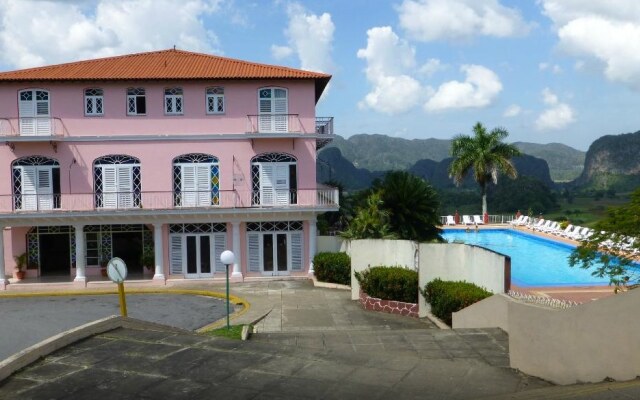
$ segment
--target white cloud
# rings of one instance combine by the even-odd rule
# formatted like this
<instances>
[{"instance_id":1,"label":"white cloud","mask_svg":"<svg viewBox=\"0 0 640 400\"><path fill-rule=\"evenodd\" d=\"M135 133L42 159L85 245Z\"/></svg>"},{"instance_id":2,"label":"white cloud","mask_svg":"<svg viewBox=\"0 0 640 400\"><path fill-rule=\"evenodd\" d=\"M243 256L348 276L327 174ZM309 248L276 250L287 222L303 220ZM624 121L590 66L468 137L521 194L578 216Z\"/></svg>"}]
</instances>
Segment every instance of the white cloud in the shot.
<instances>
[{"instance_id":1,"label":"white cloud","mask_svg":"<svg viewBox=\"0 0 640 400\"><path fill-rule=\"evenodd\" d=\"M561 67L560 66L556 64L552 64L544 62L539 64L539 70L542 71L546 71L548 70L554 74L558 74L562 72L563 71Z\"/></svg>"},{"instance_id":2,"label":"white cloud","mask_svg":"<svg viewBox=\"0 0 640 400\"><path fill-rule=\"evenodd\" d=\"M423 96L424 90L416 79L409 75L410 70L415 66L415 49L395 34L391 28L387 27L375 27L367 30L367 48L357 50L357 57L366 60L367 64L365 71L368 81L372 84L373 88L358 105L362 108L369 108L381 113L396 114L407 111L417 105Z\"/></svg>"},{"instance_id":3,"label":"white cloud","mask_svg":"<svg viewBox=\"0 0 640 400\"><path fill-rule=\"evenodd\" d=\"M0 0L0 55L2 62L19 68L120 54L169 48L175 45L179 48L196 51L219 52L217 38L214 32L205 28L202 19L219 10L219 0L145 0L99 1L94 8L92 2L61 2L26 0L18 1Z\"/></svg>"},{"instance_id":4,"label":"white cloud","mask_svg":"<svg viewBox=\"0 0 640 400\"><path fill-rule=\"evenodd\" d=\"M516 104L512 104L506 108L503 114L504 117L511 118L515 117L521 114L522 112L522 108Z\"/></svg>"},{"instance_id":5,"label":"white cloud","mask_svg":"<svg viewBox=\"0 0 640 400\"><path fill-rule=\"evenodd\" d=\"M293 49L291 47L285 46L272 45L271 47L271 51L272 55L275 59L280 60L288 57L293 53Z\"/></svg>"},{"instance_id":6,"label":"white cloud","mask_svg":"<svg viewBox=\"0 0 640 400\"><path fill-rule=\"evenodd\" d=\"M498 37L509 37L525 34L530 30L530 25L524 21L518 9L502 6L498 0L404 0L398 8L400 25L412 39L423 41L468 39L474 36L479 35Z\"/></svg>"},{"instance_id":7,"label":"white cloud","mask_svg":"<svg viewBox=\"0 0 640 400\"><path fill-rule=\"evenodd\" d=\"M592 0L588 1L574 0L542 0L544 13L553 21L559 40L559 47L569 54L584 58L598 61L601 65L601 69L608 80L621 83L640 91L640 2L629 0Z\"/></svg>"},{"instance_id":8,"label":"white cloud","mask_svg":"<svg viewBox=\"0 0 640 400\"><path fill-rule=\"evenodd\" d=\"M333 68L333 62L331 56L334 36L335 26L329 13L324 13L321 15L310 14L299 3L293 3L288 6L287 11L289 20L285 33L291 50L296 53L300 61L302 69L320 72L330 72ZM277 47L284 48L284 46L278 46Z\"/></svg>"},{"instance_id":9,"label":"white cloud","mask_svg":"<svg viewBox=\"0 0 640 400\"><path fill-rule=\"evenodd\" d=\"M447 66L438 59L431 58L424 64L420 67L419 72L426 77L430 77L439 71L444 70Z\"/></svg>"},{"instance_id":10,"label":"white cloud","mask_svg":"<svg viewBox=\"0 0 640 400\"><path fill-rule=\"evenodd\" d=\"M481 108L490 105L496 97L502 90L502 85L498 76L491 70L483 66L477 65L463 65L460 70L466 74L466 78L464 82L456 81L451 81L441 84L433 96L429 99L425 105L426 111L442 111L450 109L471 108Z\"/></svg>"},{"instance_id":11,"label":"white cloud","mask_svg":"<svg viewBox=\"0 0 640 400\"><path fill-rule=\"evenodd\" d=\"M556 94L553 93L549 88L545 88L542 92L543 103L549 107L539 115L535 122L536 129L541 130L557 130L562 129L571 123L575 121L575 117L573 109L567 104L560 101Z\"/></svg>"}]
</instances>

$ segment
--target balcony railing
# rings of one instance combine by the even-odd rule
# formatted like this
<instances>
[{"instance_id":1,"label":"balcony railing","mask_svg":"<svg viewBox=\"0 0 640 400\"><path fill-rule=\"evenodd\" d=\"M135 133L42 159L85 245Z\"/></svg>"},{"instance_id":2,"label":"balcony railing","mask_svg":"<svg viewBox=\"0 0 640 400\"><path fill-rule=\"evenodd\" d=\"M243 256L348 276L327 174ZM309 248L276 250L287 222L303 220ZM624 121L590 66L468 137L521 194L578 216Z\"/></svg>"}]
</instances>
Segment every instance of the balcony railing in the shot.
<instances>
[{"instance_id":1,"label":"balcony railing","mask_svg":"<svg viewBox=\"0 0 640 400\"><path fill-rule=\"evenodd\" d=\"M338 189L328 187L326 188L287 190L281 198L287 201L269 201L264 195L256 197L254 191L240 191L234 190L218 192L214 197L210 191L190 192L179 196L181 202L177 202L176 193L172 191L162 192L136 192L69 194L53 195L49 194L35 195L0 195L0 214L15 213L39 213L48 212L52 213L80 211L106 211L139 209L152 210L238 208L248 209L253 208L326 208L339 206ZM187 202L186 198L201 199L207 198L211 200Z\"/></svg>"},{"instance_id":2,"label":"balcony railing","mask_svg":"<svg viewBox=\"0 0 640 400\"><path fill-rule=\"evenodd\" d=\"M298 114L262 114L260 115L247 115L247 133L301 133L301 124Z\"/></svg>"},{"instance_id":3,"label":"balcony railing","mask_svg":"<svg viewBox=\"0 0 640 400\"><path fill-rule=\"evenodd\" d=\"M333 130L333 117L316 117L315 130L317 134L326 135L333 135L334 131Z\"/></svg>"},{"instance_id":4,"label":"balcony railing","mask_svg":"<svg viewBox=\"0 0 640 400\"><path fill-rule=\"evenodd\" d=\"M4 118L0 118L0 137L11 138L25 137L36 138L41 137L45 140L49 140L53 137L58 136L65 136L67 132L63 122L60 118L54 117L30 117L28 118L16 118L12 119Z\"/></svg>"}]
</instances>

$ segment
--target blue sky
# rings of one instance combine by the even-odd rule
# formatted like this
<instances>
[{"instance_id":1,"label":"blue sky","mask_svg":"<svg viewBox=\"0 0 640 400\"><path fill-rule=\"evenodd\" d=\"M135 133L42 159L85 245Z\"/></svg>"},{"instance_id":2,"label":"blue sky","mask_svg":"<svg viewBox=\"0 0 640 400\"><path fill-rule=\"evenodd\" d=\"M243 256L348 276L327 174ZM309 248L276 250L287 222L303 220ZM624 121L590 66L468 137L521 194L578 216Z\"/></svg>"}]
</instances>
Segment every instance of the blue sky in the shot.
<instances>
[{"instance_id":1,"label":"blue sky","mask_svg":"<svg viewBox=\"0 0 640 400\"><path fill-rule=\"evenodd\" d=\"M637 116L640 103L640 2L633 0L320 0L295 1L275 0L113 0L20 1L0 0L0 69L4 70L172 47L331 73L334 77L316 112L320 116L334 116L337 133L346 137L360 133L377 133L406 138L450 138L457 133L468 133L477 120L490 127L503 126L511 133L510 140L542 143L559 142L584 150L599 136L640 130Z\"/></svg>"}]
</instances>

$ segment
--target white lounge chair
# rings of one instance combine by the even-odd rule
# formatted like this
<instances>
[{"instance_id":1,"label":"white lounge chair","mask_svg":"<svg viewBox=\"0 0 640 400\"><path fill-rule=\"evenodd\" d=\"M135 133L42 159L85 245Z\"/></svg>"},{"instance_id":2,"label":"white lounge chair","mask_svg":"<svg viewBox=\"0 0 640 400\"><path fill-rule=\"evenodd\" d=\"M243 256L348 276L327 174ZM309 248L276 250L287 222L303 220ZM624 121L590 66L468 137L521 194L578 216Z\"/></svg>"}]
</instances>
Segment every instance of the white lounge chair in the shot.
<instances>
[{"instance_id":1,"label":"white lounge chair","mask_svg":"<svg viewBox=\"0 0 640 400\"><path fill-rule=\"evenodd\" d=\"M569 224L564 230L560 230L555 233L559 236L563 236L563 238L567 234L573 230L574 226L571 224Z\"/></svg>"},{"instance_id":2,"label":"white lounge chair","mask_svg":"<svg viewBox=\"0 0 640 400\"><path fill-rule=\"evenodd\" d=\"M531 221L530 217L528 216L524 216L524 217L520 223L519 222L518 226L524 226L528 225Z\"/></svg>"},{"instance_id":3,"label":"white lounge chair","mask_svg":"<svg viewBox=\"0 0 640 400\"><path fill-rule=\"evenodd\" d=\"M578 226L572 226L571 224L572 229L565 232L561 235L567 238L572 238L572 236L578 233L582 227Z\"/></svg>"},{"instance_id":4,"label":"white lounge chair","mask_svg":"<svg viewBox=\"0 0 640 400\"><path fill-rule=\"evenodd\" d=\"M477 225L483 225L484 223L484 222L480 215L473 215L473 223Z\"/></svg>"},{"instance_id":5,"label":"white lounge chair","mask_svg":"<svg viewBox=\"0 0 640 400\"><path fill-rule=\"evenodd\" d=\"M584 239L588 237L590 232L591 232L590 228L586 227L583 227L579 232L572 237L574 240L579 241Z\"/></svg>"},{"instance_id":6,"label":"white lounge chair","mask_svg":"<svg viewBox=\"0 0 640 400\"><path fill-rule=\"evenodd\" d=\"M453 225L457 224L455 222L454 216L450 215L446 216L446 225Z\"/></svg>"},{"instance_id":7,"label":"white lounge chair","mask_svg":"<svg viewBox=\"0 0 640 400\"><path fill-rule=\"evenodd\" d=\"M463 220L462 220L464 225L473 225L473 222L470 216L468 215L463 215Z\"/></svg>"},{"instance_id":8,"label":"white lounge chair","mask_svg":"<svg viewBox=\"0 0 640 400\"><path fill-rule=\"evenodd\" d=\"M538 222L532 222L528 227L529 229L536 230L536 229L541 227L545 224L545 220L544 219L540 219L536 221Z\"/></svg>"},{"instance_id":9,"label":"white lounge chair","mask_svg":"<svg viewBox=\"0 0 640 400\"><path fill-rule=\"evenodd\" d=\"M543 231L549 227L553 221L549 220L547 220L541 225L536 225L533 229L537 231Z\"/></svg>"},{"instance_id":10,"label":"white lounge chair","mask_svg":"<svg viewBox=\"0 0 640 400\"><path fill-rule=\"evenodd\" d=\"M519 226L520 224L526 216L524 215L520 215L519 217L515 219L510 221L509 224L513 226Z\"/></svg>"},{"instance_id":11,"label":"white lounge chair","mask_svg":"<svg viewBox=\"0 0 640 400\"><path fill-rule=\"evenodd\" d=\"M555 232L559 230L559 228L560 224L558 222L554 221L552 221L547 227L542 229L541 231L545 233L553 234Z\"/></svg>"}]
</instances>

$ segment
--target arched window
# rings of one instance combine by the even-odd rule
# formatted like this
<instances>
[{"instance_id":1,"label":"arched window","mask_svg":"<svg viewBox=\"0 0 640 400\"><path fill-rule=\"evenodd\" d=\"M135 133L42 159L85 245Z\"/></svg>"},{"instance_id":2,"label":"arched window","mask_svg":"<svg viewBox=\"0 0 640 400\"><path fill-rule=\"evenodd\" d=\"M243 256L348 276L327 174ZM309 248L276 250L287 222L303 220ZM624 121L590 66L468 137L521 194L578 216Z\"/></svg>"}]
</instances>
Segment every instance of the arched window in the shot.
<instances>
[{"instance_id":1,"label":"arched window","mask_svg":"<svg viewBox=\"0 0 640 400\"><path fill-rule=\"evenodd\" d=\"M263 153L252 158L251 163L252 191L252 205L280 205L297 204L297 174L296 159L294 156L284 153Z\"/></svg>"},{"instance_id":2,"label":"arched window","mask_svg":"<svg viewBox=\"0 0 640 400\"><path fill-rule=\"evenodd\" d=\"M195 207L216 206L220 204L220 175L218 159L212 155L197 153L180 155L173 159L174 205L180 207Z\"/></svg>"},{"instance_id":3,"label":"arched window","mask_svg":"<svg viewBox=\"0 0 640 400\"><path fill-rule=\"evenodd\" d=\"M259 88L259 107L258 111L259 127L259 132L289 132L288 100L288 94L287 89L281 88Z\"/></svg>"},{"instance_id":4,"label":"arched window","mask_svg":"<svg viewBox=\"0 0 640 400\"><path fill-rule=\"evenodd\" d=\"M42 156L28 156L13 161L12 166L14 208L17 210L48 210L60 208L60 174L59 163L54 159Z\"/></svg>"},{"instance_id":5,"label":"arched window","mask_svg":"<svg viewBox=\"0 0 640 400\"><path fill-rule=\"evenodd\" d=\"M96 208L131 208L140 207L141 203L141 186L140 163L139 159L126 155L107 155L94 160L94 185Z\"/></svg>"},{"instance_id":6,"label":"arched window","mask_svg":"<svg viewBox=\"0 0 640 400\"><path fill-rule=\"evenodd\" d=\"M52 127L50 117L50 98L48 90L38 89L27 89L19 91L18 96L20 127L20 134L27 136L48 136L52 134Z\"/></svg>"},{"instance_id":7,"label":"arched window","mask_svg":"<svg viewBox=\"0 0 640 400\"><path fill-rule=\"evenodd\" d=\"M85 105L85 116L102 116L104 113L104 98L103 89L97 88L91 88L89 89L85 89L84 95Z\"/></svg>"}]
</instances>

